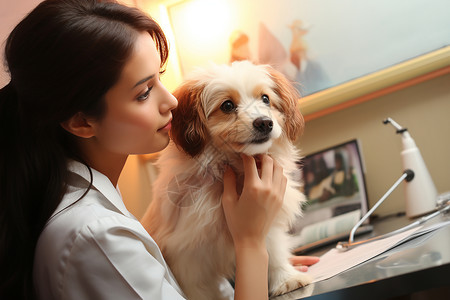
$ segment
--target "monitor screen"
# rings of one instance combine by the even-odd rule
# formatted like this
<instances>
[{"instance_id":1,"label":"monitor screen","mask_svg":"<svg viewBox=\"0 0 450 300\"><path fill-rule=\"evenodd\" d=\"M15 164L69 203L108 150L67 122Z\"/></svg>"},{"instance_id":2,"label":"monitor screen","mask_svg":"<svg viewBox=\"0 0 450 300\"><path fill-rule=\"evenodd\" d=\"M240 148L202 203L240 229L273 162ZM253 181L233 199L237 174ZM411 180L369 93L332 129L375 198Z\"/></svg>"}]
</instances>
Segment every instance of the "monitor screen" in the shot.
<instances>
[{"instance_id":1,"label":"monitor screen","mask_svg":"<svg viewBox=\"0 0 450 300\"><path fill-rule=\"evenodd\" d=\"M350 231L351 229L368 210L368 204L365 181L363 161L359 142L355 139L338 145L333 146L305 156L298 164L302 174L303 190L307 200L303 207L303 215L298 218L292 228L291 232L296 238L296 246L307 244L337 234Z\"/></svg>"}]
</instances>

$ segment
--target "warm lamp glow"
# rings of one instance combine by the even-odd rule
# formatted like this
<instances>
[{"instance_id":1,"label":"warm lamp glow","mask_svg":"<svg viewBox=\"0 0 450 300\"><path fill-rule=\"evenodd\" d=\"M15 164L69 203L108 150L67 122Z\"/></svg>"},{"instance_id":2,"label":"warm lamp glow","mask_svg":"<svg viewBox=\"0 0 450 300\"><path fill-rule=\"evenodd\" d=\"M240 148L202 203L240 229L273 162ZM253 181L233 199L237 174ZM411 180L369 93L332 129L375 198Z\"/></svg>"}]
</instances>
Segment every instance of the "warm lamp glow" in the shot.
<instances>
[{"instance_id":1,"label":"warm lamp glow","mask_svg":"<svg viewBox=\"0 0 450 300\"><path fill-rule=\"evenodd\" d=\"M221 61L229 56L229 49L228 38L231 31L231 22L229 2L225 0L193 0L191 1L184 1L169 7L169 12L174 30L174 34L177 40L177 51L183 51L183 55L189 57L189 66L200 66L207 61ZM189 72L189 68L181 62L182 72Z\"/></svg>"},{"instance_id":2,"label":"warm lamp glow","mask_svg":"<svg viewBox=\"0 0 450 300\"><path fill-rule=\"evenodd\" d=\"M185 24L184 30L184 34L188 35L191 40L196 43L200 43L204 46L211 45L211 39L218 37L222 38L227 35L230 27L229 12L229 8L225 0L199 0L186 3L185 7L183 24Z\"/></svg>"}]
</instances>

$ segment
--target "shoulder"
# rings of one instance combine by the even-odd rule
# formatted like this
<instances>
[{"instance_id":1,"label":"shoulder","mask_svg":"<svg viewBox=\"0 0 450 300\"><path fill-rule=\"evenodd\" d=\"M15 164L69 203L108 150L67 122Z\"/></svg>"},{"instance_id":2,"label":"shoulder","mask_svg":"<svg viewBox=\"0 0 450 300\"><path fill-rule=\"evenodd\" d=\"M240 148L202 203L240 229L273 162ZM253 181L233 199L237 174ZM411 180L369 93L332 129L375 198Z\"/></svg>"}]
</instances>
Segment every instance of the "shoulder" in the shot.
<instances>
[{"instance_id":1,"label":"shoulder","mask_svg":"<svg viewBox=\"0 0 450 300\"><path fill-rule=\"evenodd\" d=\"M55 240L66 239L74 240L77 235L84 235L88 233L94 236L100 236L109 232L114 228L121 228L126 231L131 232L136 232L136 235L146 239L151 239L136 219L131 214L116 207L112 202L96 189L92 188L80 199L85 190L69 187L67 192L60 205L53 216L51 217L43 231L40 238L48 237Z\"/></svg>"},{"instance_id":2,"label":"shoulder","mask_svg":"<svg viewBox=\"0 0 450 300\"><path fill-rule=\"evenodd\" d=\"M138 242L148 245L148 247L152 245L157 248L156 244L137 219L130 215L125 215L98 191L92 188L83 198L78 201L73 201L73 194L78 194L78 191L69 191L62 201L62 205L48 222L40 236L37 247L37 253L39 253L40 248L44 248L48 251L54 251L53 257L57 257L63 254L72 255L77 254L74 247L81 244L85 247L102 246L102 247L113 246L112 242L116 239L129 237ZM70 253L67 251L70 247Z\"/></svg>"},{"instance_id":3,"label":"shoulder","mask_svg":"<svg viewBox=\"0 0 450 300\"><path fill-rule=\"evenodd\" d=\"M50 219L40 236L37 244L36 253L36 264L38 265L42 262L47 262L46 267L48 269L48 262L52 262L56 264L66 263L70 260L77 259L98 247L103 248L103 251L109 252L108 247L114 249L116 243L121 241L120 237L131 237L137 242L157 246L141 225L136 219L124 215L117 211L112 207L108 207L108 203L101 203L101 201L92 201L92 192L89 192L87 197L72 205L60 211Z\"/></svg>"},{"instance_id":4,"label":"shoulder","mask_svg":"<svg viewBox=\"0 0 450 300\"><path fill-rule=\"evenodd\" d=\"M80 202L57 215L50 221L39 238L35 256L34 279L41 295L56 295L56 298L86 298L96 294L100 299L106 295L124 297L128 299L140 298L144 295L153 295L155 299L161 299L159 293L166 287L168 293L178 294L176 282L170 277L170 273L158 247L150 236L136 219L122 214L108 207L97 201L90 201L89 196L84 203Z\"/></svg>"}]
</instances>

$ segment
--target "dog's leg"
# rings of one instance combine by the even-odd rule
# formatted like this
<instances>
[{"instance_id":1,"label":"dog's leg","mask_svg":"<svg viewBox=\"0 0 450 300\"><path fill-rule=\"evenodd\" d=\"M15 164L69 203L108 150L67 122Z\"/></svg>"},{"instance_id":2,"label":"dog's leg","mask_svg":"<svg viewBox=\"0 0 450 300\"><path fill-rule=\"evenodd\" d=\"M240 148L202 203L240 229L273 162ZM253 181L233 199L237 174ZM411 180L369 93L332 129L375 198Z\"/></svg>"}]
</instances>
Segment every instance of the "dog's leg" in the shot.
<instances>
[{"instance_id":1,"label":"dog's leg","mask_svg":"<svg viewBox=\"0 0 450 300\"><path fill-rule=\"evenodd\" d=\"M290 264L289 259L291 255L289 250L288 237L286 233L280 228L274 227L269 233L267 239L267 246L269 254L269 292L271 296L280 295L304 286L310 283L312 279L307 275L297 270Z\"/></svg>"}]
</instances>

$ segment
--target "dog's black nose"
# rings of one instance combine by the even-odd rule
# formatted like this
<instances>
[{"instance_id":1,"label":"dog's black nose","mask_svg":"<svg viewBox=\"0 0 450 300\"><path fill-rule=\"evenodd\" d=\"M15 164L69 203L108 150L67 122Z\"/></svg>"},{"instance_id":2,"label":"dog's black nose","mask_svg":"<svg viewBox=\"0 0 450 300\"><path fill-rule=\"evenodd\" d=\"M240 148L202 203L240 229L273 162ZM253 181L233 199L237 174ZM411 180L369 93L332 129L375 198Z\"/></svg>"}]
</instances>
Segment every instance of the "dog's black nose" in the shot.
<instances>
[{"instance_id":1,"label":"dog's black nose","mask_svg":"<svg viewBox=\"0 0 450 300\"><path fill-rule=\"evenodd\" d=\"M262 133L267 134L271 132L273 128L273 122L270 118L266 117L260 117L256 119L255 119L253 123L253 127L257 130Z\"/></svg>"}]
</instances>

